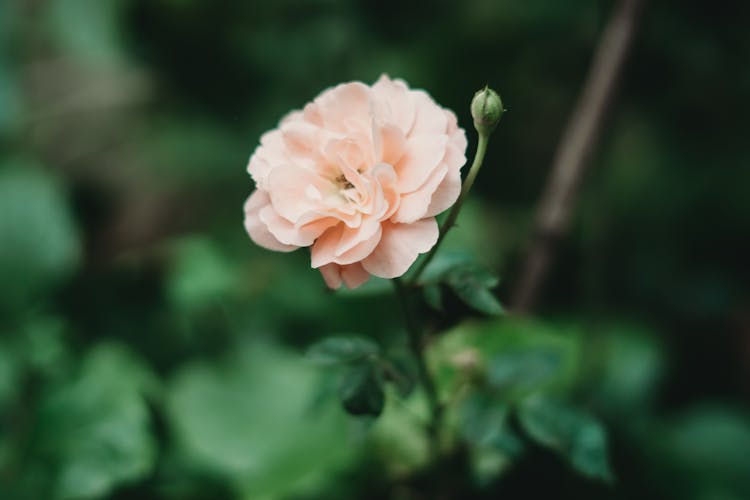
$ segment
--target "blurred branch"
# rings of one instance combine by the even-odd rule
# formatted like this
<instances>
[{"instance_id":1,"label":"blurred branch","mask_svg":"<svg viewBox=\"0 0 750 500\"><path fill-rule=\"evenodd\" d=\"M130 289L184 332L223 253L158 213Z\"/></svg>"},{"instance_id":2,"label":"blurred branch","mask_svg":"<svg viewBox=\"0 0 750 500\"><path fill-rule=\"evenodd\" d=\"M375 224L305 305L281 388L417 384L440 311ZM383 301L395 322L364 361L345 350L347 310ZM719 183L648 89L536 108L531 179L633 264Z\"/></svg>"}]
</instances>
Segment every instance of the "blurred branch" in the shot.
<instances>
[{"instance_id":1,"label":"blurred branch","mask_svg":"<svg viewBox=\"0 0 750 500\"><path fill-rule=\"evenodd\" d=\"M567 229L578 191L588 160L597 143L608 106L612 99L628 52L633 40L640 14L646 0L620 0L615 8L599 42L581 94L569 119L557 149L550 175L538 207L535 228L523 266L512 297L512 305L516 312L524 313L533 308L558 244Z\"/></svg>"}]
</instances>

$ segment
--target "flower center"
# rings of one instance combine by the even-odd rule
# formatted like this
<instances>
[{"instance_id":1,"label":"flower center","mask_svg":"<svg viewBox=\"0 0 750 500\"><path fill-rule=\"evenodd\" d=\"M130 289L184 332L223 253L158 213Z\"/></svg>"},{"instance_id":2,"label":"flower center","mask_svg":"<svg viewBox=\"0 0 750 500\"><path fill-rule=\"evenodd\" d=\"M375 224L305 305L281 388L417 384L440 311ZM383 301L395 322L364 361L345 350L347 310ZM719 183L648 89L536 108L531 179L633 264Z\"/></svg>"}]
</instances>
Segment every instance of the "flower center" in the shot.
<instances>
[{"instance_id":1,"label":"flower center","mask_svg":"<svg viewBox=\"0 0 750 500\"><path fill-rule=\"evenodd\" d=\"M345 190L354 188L353 184L347 180L343 173L339 175L339 176L335 178L335 181L337 185L338 185L340 189Z\"/></svg>"}]
</instances>

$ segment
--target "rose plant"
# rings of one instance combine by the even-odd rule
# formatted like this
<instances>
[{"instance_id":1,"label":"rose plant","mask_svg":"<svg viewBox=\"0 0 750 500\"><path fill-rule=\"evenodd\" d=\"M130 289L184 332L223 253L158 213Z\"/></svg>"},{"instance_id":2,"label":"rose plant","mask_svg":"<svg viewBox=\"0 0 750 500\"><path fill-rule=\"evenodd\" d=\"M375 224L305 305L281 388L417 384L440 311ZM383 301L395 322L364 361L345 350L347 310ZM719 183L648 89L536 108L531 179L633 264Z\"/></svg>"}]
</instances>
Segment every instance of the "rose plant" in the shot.
<instances>
[{"instance_id":1,"label":"rose plant","mask_svg":"<svg viewBox=\"0 0 750 500\"><path fill-rule=\"evenodd\" d=\"M372 276L391 279L402 304L412 368L405 368L371 339L356 337L329 337L309 347L308 358L320 365L343 367L338 397L351 415L378 417L385 406L385 382L393 383L401 397L408 398L415 386L419 386L429 405L429 418L424 427L433 459L439 459L455 439L447 436L446 427L458 425L463 440L485 452L488 446L507 457L519 446L507 424L511 404L528 439L561 452L579 472L603 479L610 479L603 428L589 415L547 399L535 389L554 378L560 367L555 355L533 349L510 354L499 352L490 366L481 360L474 345L454 345L447 357L467 375L464 382L475 390L467 395L462 386L451 395L439 383L424 351L430 339L421 316L427 304L439 309L445 288L473 309L492 316L504 313L492 290L499 280L472 259L432 261L444 237L455 224L462 205L482 165L489 138L505 110L498 94L487 86L475 94L470 107L478 140L474 159L462 182L462 168L466 162L467 138L454 113L440 106L425 91L411 89L404 81L383 75L371 86L355 81L327 89L300 110L289 112L274 129L264 134L249 161L248 171L256 186L244 205L244 226L251 239L261 247L284 252L309 247L312 268L318 269L329 289L358 288ZM457 393L461 402L460 416L448 405ZM435 217L448 210L440 225Z\"/></svg>"}]
</instances>

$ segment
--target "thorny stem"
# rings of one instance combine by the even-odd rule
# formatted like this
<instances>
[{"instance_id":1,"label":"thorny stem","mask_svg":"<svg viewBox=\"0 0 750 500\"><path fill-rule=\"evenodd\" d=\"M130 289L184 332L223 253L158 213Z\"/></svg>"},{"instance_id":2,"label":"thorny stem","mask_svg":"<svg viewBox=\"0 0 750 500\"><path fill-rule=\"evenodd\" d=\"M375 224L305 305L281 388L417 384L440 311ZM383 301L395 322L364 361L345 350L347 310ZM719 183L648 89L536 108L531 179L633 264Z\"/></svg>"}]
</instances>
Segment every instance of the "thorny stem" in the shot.
<instances>
[{"instance_id":1,"label":"thorny stem","mask_svg":"<svg viewBox=\"0 0 750 500\"><path fill-rule=\"evenodd\" d=\"M420 276L431 261L436 253L447 232L454 226L463 203L474 182L483 162L487 147L489 134L479 133L477 149L474 159L467 176L463 183L459 197L440 227L437 241L425 258L420 263L408 281L408 285L412 286L416 285Z\"/></svg>"},{"instance_id":2,"label":"thorny stem","mask_svg":"<svg viewBox=\"0 0 750 500\"><path fill-rule=\"evenodd\" d=\"M410 306L410 290L396 277L393 282L400 303L402 307L408 335L409 347L417 364L418 376L427 396L431 415L427 427L427 431L431 453L434 458L438 457L440 452L440 431L443 410L434 381L428 369L425 357L421 328L416 319Z\"/></svg>"}]
</instances>

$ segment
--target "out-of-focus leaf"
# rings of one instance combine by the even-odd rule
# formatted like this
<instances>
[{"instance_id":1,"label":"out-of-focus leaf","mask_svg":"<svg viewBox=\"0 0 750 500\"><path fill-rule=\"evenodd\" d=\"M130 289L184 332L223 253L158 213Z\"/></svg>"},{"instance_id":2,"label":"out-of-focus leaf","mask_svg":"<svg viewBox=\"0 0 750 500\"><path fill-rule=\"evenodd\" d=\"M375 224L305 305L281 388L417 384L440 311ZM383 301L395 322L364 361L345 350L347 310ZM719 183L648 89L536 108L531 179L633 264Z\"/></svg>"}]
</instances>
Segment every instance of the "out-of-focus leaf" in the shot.
<instances>
[{"instance_id":1,"label":"out-of-focus leaf","mask_svg":"<svg viewBox=\"0 0 750 500\"><path fill-rule=\"evenodd\" d=\"M37 317L32 321L28 323L19 336L17 346L20 351L19 356L24 359L28 366L37 372L45 375L52 379L57 375L61 375L68 367L70 353L63 337L65 322L59 317Z\"/></svg>"},{"instance_id":2,"label":"out-of-focus leaf","mask_svg":"<svg viewBox=\"0 0 750 500\"><path fill-rule=\"evenodd\" d=\"M154 377L129 352L120 346L103 344L88 354L78 378L51 395L44 405L41 419L43 444L56 459L58 467L55 484L55 498L66 499L100 498L119 485L135 481L147 475L153 466L156 454L149 413L142 393L155 389Z\"/></svg>"},{"instance_id":3,"label":"out-of-focus leaf","mask_svg":"<svg viewBox=\"0 0 750 500\"><path fill-rule=\"evenodd\" d=\"M170 298L179 306L187 310L194 310L207 305L215 304L217 300L223 298L231 289L234 275L228 263L210 240L196 237L184 239L175 245L175 256L172 270L167 281L167 285Z\"/></svg>"},{"instance_id":4,"label":"out-of-focus leaf","mask_svg":"<svg viewBox=\"0 0 750 500\"><path fill-rule=\"evenodd\" d=\"M507 423L509 412L507 406L481 393L477 392L468 397L461 406L460 423L460 429L464 439L477 446L491 446L504 430Z\"/></svg>"},{"instance_id":5,"label":"out-of-focus leaf","mask_svg":"<svg viewBox=\"0 0 750 500\"><path fill-rule=\"evenodd\" d=\"M471 447L470 452L472 468L475 478L482 484L486 483L497 477L511 462L519 457L524 451L524 443L508 425L509 410L508 405L490 395L479 392L474 392L461 404L459 416L459 430L462 436Z\"/></svg>"},{"instance_id":6,"label":"out-of-focus leaf","mask_svg":"<svg viewBox=\"0 0 750 500\"><path fill-rule=\"evenodd\" d=\"M377 344L370 340L365 338L353 336L341 336L339 337L328 337L312 345L307 351L306 358L315 364L323 366L337 365L362 361L367 361L373 358L379 354L380 350Z\"/></svg>"},{"instance_id":7,"label":"out-of-focus leaf","mask_svg":"<svg viewBox=\"0 0 750 500\"><path fill-rule=\"evenodd\" d=\"M547 382L558 373L562 366L562 353L556 349L540 346L541 347L519 348L510 349L495 356L490 361L487 376L487 380L492 387L502 391L529 391Z\"/></svg>"},{"instance_id":8,"label":"out-of-focus leaf","mask_svg":"<svg viewBox=\"0 0 750 500\"><path fill-rule=\"evenodd\" d=\"M346 421L335 400L323 401L311 408L311 398L319 382L316 370L300 357L273 345L255 344L240 346L227 358L211 363L194 363L185 367L172 382L167 399L168 420L176 433L180 453L192 463L225 476L249 498L285 498L301 488L311 492L323 485L350 460L353 451L342 434Z\"/></svg>"},{"instance_id":9,"label":"out-of-focus leaf","mask_svg":"<svg viewBox=\"0 0 750 500\"><path fill-rule=\"evenodd\" d=\"M206 186L229 179L234 179L236 158L235 153L243 148L242 136L234 133L234 129L226 124L203 116L196 117L193 113L185 113L154 117L153 121L145 131L146 136L142 138L144 146L160 174L166 178L184 181L189 180Z\"/></svg>"},{"instance_id":10,"label":"out-of-focus leaf","mask_svg":"<svg viewBox=\"0 0 750 500\"><path fill-rule=\"evenodd\" d=\"M559 453L569 462L574 469L590 477L610 481L613 477L609 466L606 435L603 426L592 416L541 396L533 396L523 401L519 408L518 414L519 420L524 430L534 441Z\"/></svg>"},{"instance_id":11,"label":"out-of-focus leaf","mask_svg":"<svg viewBox=\"0 0 750 500\"><path fill-rule=\"evenodd\" d=\"M339 391L339 396L344 407L348 413L358 416L379 416L383 410L385 395L379 375L374 366L369 364L358 364L347 368L342 375Z\"/></svg>"},{"instance_id":12,"label":"out-of-focus leaf","mask_svg":"<svg viewBox=\"0 0 750 500\"><path fill-rule=\"evenodd\" d=\"M51 4L49 11L49 22L56 41L62 47L67 50L70 55L99 63L109 63L120 58L121 43L118 22L118 15L122 2L115 1L90 3L84 0L60 0Z\"/></svg>"},{"instance_id":13,"label":"out-of-focus leaf","mask_svg":"<svg viewBox=\"0 0 750 500\"><path fill-rule=\"evenodd\" d=\"M0 286L0 302L16 306L51 288L74 269L80 259L80 246L75 225L61 186L47 174L31 165L23 164L0 170L0 261L0 282L13 286Z\"/></svg>"},{"instance_id":14,"label":"out-of-focus leaf","mask_svg":"<svg viewBox=\"0 0 750 500\"><path fill-rule=\"evenodd\" d=\"M665 366L664 354L658 342L658 336L652 331L641 326L626 324L616 324L597 333L597 337L601 339L601 348L597 351L601 356L599 362L600 370L597 374L596 387L597 405L611 414L613 418L621 418L627 423L633 423L634 414L644 414L650 409L650 405Z\"/></svg>"},{"instance_id":15,"label":"out-of-focus leaf","mask_svg":"<svg viewBox=\"0 0 750 500\"><path fill-rule=\"evenodd\" d=\"M716 495L720 493L727 498L748 498L750 492L750 419L747 415L728 408L716 407L702 407L693 409L657 428L659 440L653 444L661 459L667 466L685 478L680 488L683 495L693 495L697 492L713 491Z\"/></svg>"},{"instance_id":16,"label":"out-of-focus leaf","mask_svg":"<svg viewBox=\"0 0 750 500\"><path fill-rule=\"evenodd\" d=\"M451 393L466 375L465 363L457 363L457 353L472 353L472 372L486 374L493 387L507 398L516 400L534 390L560 392L573 385L581 374L580 356L581 352L580 331L574 326L565 323L545 322L526 318L508 317L501 320L482 322L467 322L441 335L439 339L428 347L428 359L437 376L442 392Z\"/></svg>"},{"instance_id":17,"label":"out-of-focus leaf","mask_svg":"<svg viewBox=\"0 0 750 500\"><path fill-rule=\"evenodd\" d=\"M429 306L438 311L443 310L443 303L442 292L441 287L437 284L429 284L425 285L423 290L425 301Z\"/></svg>"},{"instance_id":18,"label":"out-of-focus leaf","mask_svg":"<svg viewBox=\"0 0 750 500\"><path fill-rule=\"evenodd\" d=\"M376 420L363 419L363 424L368 425L366 438L373 448L373 455L378 456L383 463L392 473L402 475L422 469L429 461L430 456L429 445L423 424L428 421L430 412L428 401L423 391L417 390L407 399L403 399L391 405L391 392L387 391L389 403L385 405L383 412Z\"/></svg>"},{"instance_id":19,"label":"out-of-focus leaf","mask_svg":"<svg viewBox=\"0 0 750 500\"><path fill-rule=\"evenodd\" d=\"M5 410L7 404L15 395L17 388L19 371L20 365L19 361L7 344L4 342L0 344L0 410Z\"/></svg>"},{"instance_id":20,"label":"out-of-focus leaf","mask_svg":"<svg viewBox=\"0 0 750 500\"><path fill-rule=\"evenodd\" d=\"M469 442L478 445L485 445L493 439L498 434L500 429L505 425L509 413L507 406L499 404L494 404L492 400L481 393L477 392L469 396L463 403L461 407L460 422L460 428L462 436Z\"/></svg>"},{"instance_id":21,"label":"out-of-focus leaf","mask_svg":"<svg viewBox=\"0 0 750 500\"><path fill-rule=\"evenodd\" d=\"M0 136L13 131L19 126L23 108L23 102L21 88L17 79L11 70L11 66L4 59L0 52ZM7 3L0 7L0 18L3 18L3 9ZM3 30L2 24L0 24L0 30Z\"/></svg>"},{"instance_id":22,"label":"out-of-focus leaf","mask_svg":"<svg viewBox=\"0 0 750 500\"><path fill-rule=\"evenodd\" d=\"M399 395L404 398L410 395L418 384L418 370L414 361L409 355L403 352L403 355L392 355L382 362L385 366L382 366L382 372L385 380L393 383L398 391Z\"/></svg>"}]
</instances>

